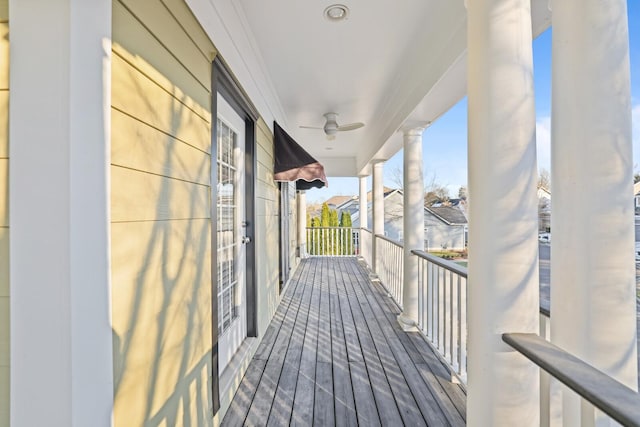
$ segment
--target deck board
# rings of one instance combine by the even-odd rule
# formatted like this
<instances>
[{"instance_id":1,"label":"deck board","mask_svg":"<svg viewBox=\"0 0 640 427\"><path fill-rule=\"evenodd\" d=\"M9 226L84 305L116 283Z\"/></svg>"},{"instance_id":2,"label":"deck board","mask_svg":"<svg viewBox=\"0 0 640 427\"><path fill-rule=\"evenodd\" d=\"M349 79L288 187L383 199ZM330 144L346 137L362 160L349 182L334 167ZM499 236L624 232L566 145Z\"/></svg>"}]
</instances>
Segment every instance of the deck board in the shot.
<instances>
[{"instance_id":1,"label":"deck board","mask_svg":"<svg viewBox=\"0 0 640 427\"><path fill-rule=\"evenodd\" d=\"M357 426L358 424L349 364L346 341L341 309L340 298L338 292L336 267L338 266L336 262L329 264L329 297L330 311L332 358L334 381L334 392L335 418L337 426ZM370 399L374 400L372 394Z\"/></svg>"},{"instance_id":2,"label":"deck board","mask_svg":"<svg viewBox=\"0 0 640 427\"><path fill-rule=\"evenodd\" d=\"M446 371L432 349L419 334L403 332L396 320L398 309L381 286L370 281L367 270L354 258L310 258L302 261L292 278L279 307L221 425L336 425L340 426L411 425L464 425L466 396L460 386L450 382Z\"/></svg>"},{"instance_id":3,"label":"deck board","mask_svg":"<svg viewBox=\"0 0 640 427\"><path fill-rule=\"evenodd\" d=\"M299 297L300 305L295 321L279 382L267 424L269 426L287 426L290 422L293 406L294 398L298 381L298 375L300 364L305 331L309 312L308 308L311 296L312 286L303 286L296 289L296 293ZM301 282L305 283L309 278L312 273L309 269L305 269L301 276Z\"/></svg>"}]
</instances>

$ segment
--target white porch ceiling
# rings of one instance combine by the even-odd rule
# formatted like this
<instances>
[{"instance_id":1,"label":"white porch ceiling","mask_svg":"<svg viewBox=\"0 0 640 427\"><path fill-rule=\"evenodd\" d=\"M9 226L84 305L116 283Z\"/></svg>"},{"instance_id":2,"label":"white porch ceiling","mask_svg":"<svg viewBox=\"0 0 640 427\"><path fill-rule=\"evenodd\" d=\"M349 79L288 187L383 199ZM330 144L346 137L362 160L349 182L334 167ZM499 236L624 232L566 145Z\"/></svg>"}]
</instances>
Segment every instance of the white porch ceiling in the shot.
<instances>
[{"instance_id":1,"label":"white porch ceiling","mask_svg":"<svg viewBox=\"0 0 640 427\"><path fill-rule=\"evenodd\" d=\"M369 161L389 159L403 146L398 129L407 124L433 122L466 94L466 11L463 0L344 0L340 2L350 9L349 19L343 22L331 22L324 18L323 11L336 1L254 0L186 0L269 125L275 120L311 154L324 164L328 176L351 176L369 172ZM323 127L326 112L338 112L338 123L365 122L365 128L349 132L340 132L335 140L329 141L321 130L300 129L301 125ZM536 36L550 25L548 0L532 0L533 29Z\"/></svg>"}]
</instances>

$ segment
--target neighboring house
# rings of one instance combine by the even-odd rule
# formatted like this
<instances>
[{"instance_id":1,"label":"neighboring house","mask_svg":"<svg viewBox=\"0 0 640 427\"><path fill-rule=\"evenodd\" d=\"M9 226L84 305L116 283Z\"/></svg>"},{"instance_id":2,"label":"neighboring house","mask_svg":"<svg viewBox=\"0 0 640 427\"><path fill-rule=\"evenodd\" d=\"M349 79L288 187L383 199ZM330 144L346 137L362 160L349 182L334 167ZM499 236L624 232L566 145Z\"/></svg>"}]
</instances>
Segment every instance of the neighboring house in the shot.
<instances>
[{"instance_id":1,"label":"neighboring house","mask_svg":"<svg viewBox=\"0 0 640 427\"><path fill-rule=\"evenodd\" d=\"M341 211L340 206L351 200L355 196L353 196L336 195L327 200L326 202L329 208Z\"/></svg>"},{"instance_id":2,"label":"neighboring house","mask_svg":"<svg viewBox=\"0 0 640 427\"><path fill-rule=\"evenodd\" d=\"M454 250L461 250L465 249L465 229L467 225L467 220L464 214L459 208L451 206L445 206L435 207L425 207L425 250L441 250L445 249Z\"/></svg>"},{"instance_id":3,"label":"neighboring house","mask_svg":"<svg viewBox=\"0 0 640 427\"><path fill-rule=\"evenodd\" d=\"M636 215L640 215L640 182L636 183L634 183L633 192L634 190L634 211Z\"/></svg>"},{"instance_id":4,"label":"neighboring house","mask_svg":"<svg viewBox=\"0 0 640 427\"><path fill-rule=\"evenodd\" d=\"M461 211L466 219L468 206L466 198L457 198L455 199L450 199L445 202L437 202L432 204L431 206L434 207L449 206L454 207Z\"/></svg>"},{"instance_id":5,"label":"neighboring house","mask_svg":"<svg viewBox=\"0 0 640 427\"><path fill-rule=\"evenodd\" d=\"M539 232L551 232L551 193L546 187L542 186L538 186L537 194L538 200L538 208L539 228Z\"/></svg>"},{"instance_id":6,"label":"neighboring house","mask_svg":"<svg viewBox=\"0 0 640 427\"><path fill-rule=\"evenodd\" d=\"M457 206L448 206L426 207L424 219L425 227L425 250L441 250L445 248L453 250L463 250L466 246L465 231L467 224L466 216L462 209L466 204L457 202ZM403 192L399 189L386 189L384 198L385 216L385 228L384 233L386 237L400 242L404 241L403 228ZM359 201L357 195L338 208L352 212L353 227L360 227ZM372 203L368 202L368 227L372 228Z\"/></svg>"},{"instance_id":7,"label":"neighboring house","mask_svg":"<svg viewBox=\"0 0 640 427\"><path fill-rule=\"evenodd\" d=\"M385 236L395 240L401 240L402 220L402 191L398 189L393 189L384 187L384 194L385 216ZM349 211L352 215L352 221L353 227L360 227L359 196L354 196L351 200L340 206L340 209ZM371 192L368 192L367 213L367 220L368 228L372 229L373 221L373 205Z\"/></svg>"}]
</instances>

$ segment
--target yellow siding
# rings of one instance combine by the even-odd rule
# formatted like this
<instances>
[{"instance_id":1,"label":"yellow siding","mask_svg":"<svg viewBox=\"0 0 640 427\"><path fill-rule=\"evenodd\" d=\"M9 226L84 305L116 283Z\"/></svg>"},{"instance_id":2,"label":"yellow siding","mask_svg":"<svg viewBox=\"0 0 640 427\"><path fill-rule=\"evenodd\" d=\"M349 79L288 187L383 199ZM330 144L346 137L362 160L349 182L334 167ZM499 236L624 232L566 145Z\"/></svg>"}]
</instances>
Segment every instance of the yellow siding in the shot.
<instances>
[{"instance_id":1,"label":"yellow siding","mask_svg":"<svg viewBox=\"0 0 640 427\"><path fill-rule=\"evenodd\" d=\"M10 312L9 283L9 226L8 198L9 146L8 138L9 88L9 34L8 11L8 0L0 0L0 427L9 427L9 387L10 343L9 332L10 328L9 321Z\"/></svg>"},{"instance_id":2,"label":"yellow siding","mask_svg":"<svg viewBox=\"0 0 640 427\"><path fill-rule=\"evenodd\" d=\"M111 213L113 222L134 221L148 221L181 220L193 218L201 219L210 217L210 210L209 199L210 187L155 175L114 165L111 169L111 185L114 190L127 190L125 191L112 191L111 200Z\"/></svg>"},{"instance_id":3,"label":"yellow siding","mask_svg":"<svg viewBox=\"0 0 640 427\"><path fill-rule=\"evenodd\" d=\"M0 158L8 158L9 154L8 137L8 122L9 100L9 89L0 87ZM1 43L0 44L0 70L6 63L8 66L8 56L3 59ZM6 24L0 24L1 27ZM3 84L0 81L0 86Z\"/></svg>"},{"instance_id":4,"label":"yellow siding","mask_svg":"<svg viewBox=\"0 0 640 427\"><path fill-rule=\"evenodd\" d=\"M256 132L257 146L256 153L257 159L256 194L256 229L258 234L255 240L257 254L263 254L256 259L258 301L262 304L258 311L258 331L260 337L264 333L279 303L279 214L278 210L279 204L278 193L276 184L273 180L273 136L265 121L259 119Z\"/></svg>"},{"instance_id":5,"label":"yellow siding","mask_svg":"<svg viewBox=\"0 0 640 427\"><path fill-rule=\"evenodd\" d=\"M9 231L8 227L0 227L0 297L9 297ZM0 347L0 352L4 351L5 347ZM8 353L8 347L6 349Z\"/></svg>"},{"instance_id":6,"label":"yellow siding","mask_svg":"<svg viewBox=\"0 0 640 427\"><path fill-rule=\"evenodd\" d=\"M112 238L114 243L112 251L113 274L114 368L116 395L114 412L116 426L143 425L182 425L185 404L193 425L208 425L204 420L209 420L210 398L208 372L211 368L211 320L210 263L206 262L210 255L210 230L209 219L189 221L166 221L118 223L112 225Z\"/></svg>"},{"instance_id":7,"label":"yellow siding","mask_svg":"<svg viewBox=\"0 0 640 427\"><path fill-rule=\"evenodd\" d=\"M5 228L9 226L9 214L8 210L9 206L8 201L8 188L9 158L1 158L0 163L0 228Z\"/></svg>"},{"instance_id":8,"label":"yellow siding","mask_svg":"<svg viewBox=\"0 0 640 427\"><path fill-rule=\"evenodd\" d=\"M125 55L125 59L133 63L140 62L146 63L145 72L150 74L151 78L172 93L176 89L183 92L200 105L209 106L209 99L206 94L210 92L210 63L215 56L215 50L210 43L202 49L209 54L204 54L183 31L192 25L180 26L160 0L127 0L122 2L114 2L113 15L113 40L115 44L115 51ZM174 63L170 65L166 60L167 48L171 51L172 59Z\"/></svg>"},{"instance_id":9,"label":"yellow siding","mask_svg":"<svg viewBox=\"0 0 640 427\"><path fill-rule=\"evenodd\" d=\"M143 72L149 67L143 60L132 64L125 61L118 55L119 46L115 46L112 62L112 102L113 108L117 109L158 130L204 151L209 151L210 139L210 126L208 122L207 111L185 95L178 88L167 90L160 86L159 82L146 76ZM165 86L169 82L162 82Z\"/></svg>"},{"instance_id":10,"label":"yellow siding","mask_svg":"<svg viewBox=\"0 0 640 427\"><path fill-rule=\"evenodd\" d=\"M142 126L138 120L116 110L112 110L112 162L119 165L133 169L137 168L161 176L168 176L185 181L208 185L210 180L210 157L209 153L189 145L150 126ZM167 153L171 154L172 162L167 164Z\"/></svg>"},{"instance_id":11,"label":"yellow siding","mask_svg":"<svg viewBox=\"0 0 640 427\"><path fill-rule=\"evenodd\" d=\"M160 0L116 0L113 4L112 120L111 212L112 216L112 305L114 348L114 378L115 386L114 425L212 425L210 372L212 363L211 310L210 137L210 62L215 51L184 3Z\"/></svg>"},{"instance_id":12,"label":"yellow siding","mask_svg":"<svg viewBox=\"0 0 640 427\"><path fill-rule=\"evenodd\" d=\"M0 366L0 426L5 427L9 427L9 389L10 385L9 380L9 366Z\"/></svg>"}]
</instances>

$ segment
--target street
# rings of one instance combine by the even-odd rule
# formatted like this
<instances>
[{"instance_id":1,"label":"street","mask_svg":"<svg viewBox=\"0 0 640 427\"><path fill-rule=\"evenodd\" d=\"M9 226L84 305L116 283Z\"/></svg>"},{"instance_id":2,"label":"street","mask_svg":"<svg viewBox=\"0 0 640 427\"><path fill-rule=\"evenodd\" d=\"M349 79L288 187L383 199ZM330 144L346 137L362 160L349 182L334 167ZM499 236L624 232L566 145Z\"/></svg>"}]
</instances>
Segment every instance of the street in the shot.
<instances>
[{"instance_id":1,"label":"street","mask_svg":"<svg viewBox=\"0 0 640 427\"><path fill-rule=\"evenodd\" d=\"M550 307L550 245L545 243L539 243L539 273L540 295L540 306L548 310Z\"/></svg>"}]
</instances>

